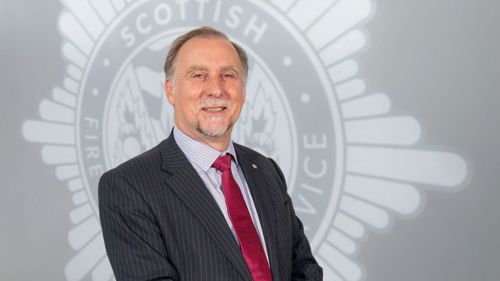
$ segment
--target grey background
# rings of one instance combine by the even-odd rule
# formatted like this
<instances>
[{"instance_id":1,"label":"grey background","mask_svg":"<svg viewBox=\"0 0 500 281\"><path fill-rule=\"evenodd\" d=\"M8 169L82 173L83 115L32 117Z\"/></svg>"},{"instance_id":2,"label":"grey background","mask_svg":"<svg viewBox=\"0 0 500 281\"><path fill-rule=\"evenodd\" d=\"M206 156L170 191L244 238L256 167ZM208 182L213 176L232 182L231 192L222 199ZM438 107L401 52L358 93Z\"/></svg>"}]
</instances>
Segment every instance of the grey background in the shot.
<instances>
[{"instance_id":1,"label":"grey background","mask_svg":"<svg viewBox=\"0 0 500 281\"><path fill-rule=\"evenodd\" d=\"M500 142L500 96L498 92L500 80L500 4L496 1L456 1L446 0L427 2L413 1L377 1L374 15L365 25L370 44L356 59L360 64L360 75L372 92L382 91L390 95L394 112L410 114L418 119L423 129L422 146L451 149L468 160L470 179L463 190L455 193L437 192L430 187L424 187L425 206L420 214L409 220L398 220L389 232L379 233L371 232L361 246L357 259L364 265L368 280L500 280L500 243L497 238L500 227L499 150L497 146ZM64 280L64 265L74 254L67 242L67 233L71 226L68 215L72 205L66 184L55 179L53 167L44 164L41 158L39 145L25 141L21 134L21 127L25 119L38 119L38 106L42 98L48 97L53 87L61 82L65 65L60 51L62 39L57 30L57 17L63 7L58 1L0 1L0 66L1 154L0 168L2 187L0 198L0 280Z\"/></svg>"}]
</instances>

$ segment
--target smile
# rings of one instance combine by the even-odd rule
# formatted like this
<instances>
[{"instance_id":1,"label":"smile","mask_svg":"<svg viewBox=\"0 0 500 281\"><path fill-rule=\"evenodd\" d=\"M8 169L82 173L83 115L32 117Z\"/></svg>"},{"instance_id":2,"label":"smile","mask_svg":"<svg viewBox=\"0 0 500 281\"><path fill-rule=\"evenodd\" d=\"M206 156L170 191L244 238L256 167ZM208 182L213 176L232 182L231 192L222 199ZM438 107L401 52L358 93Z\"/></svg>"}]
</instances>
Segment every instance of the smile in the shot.
<instances>
[{"instance_id":1,"label":"smile","mask_svg":"<svg viewBox=\"0 0 500 281\"><path fill-rule=\"evenodd\" d=\"M227 107L223 107L223 106L221 107L206 107L202 108L203 111L212 112L214 113L221 112L226 109L227 109Z\"/></svg>"}]
</instances>

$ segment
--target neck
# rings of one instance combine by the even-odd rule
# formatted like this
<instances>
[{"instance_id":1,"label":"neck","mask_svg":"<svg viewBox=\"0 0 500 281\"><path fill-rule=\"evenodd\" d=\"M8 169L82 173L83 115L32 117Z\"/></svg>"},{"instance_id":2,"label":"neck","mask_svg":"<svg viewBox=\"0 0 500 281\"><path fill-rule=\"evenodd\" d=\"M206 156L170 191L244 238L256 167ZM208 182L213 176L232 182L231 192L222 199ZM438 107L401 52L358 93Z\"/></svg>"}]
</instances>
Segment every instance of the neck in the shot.
<instances>
[{"instance_id":1,"label":"neck","mask_svg":"<svg viewBox=\"0 0 500 281\"><path fill-rule=\"evenodd\" d=\"M227 149L229 145L230 139L231 138L222 139L222 137L208 137L204 136L203 138L192 138L198 141L202 142L217 150L221 152Z\"/></svg>"}]
</instances>

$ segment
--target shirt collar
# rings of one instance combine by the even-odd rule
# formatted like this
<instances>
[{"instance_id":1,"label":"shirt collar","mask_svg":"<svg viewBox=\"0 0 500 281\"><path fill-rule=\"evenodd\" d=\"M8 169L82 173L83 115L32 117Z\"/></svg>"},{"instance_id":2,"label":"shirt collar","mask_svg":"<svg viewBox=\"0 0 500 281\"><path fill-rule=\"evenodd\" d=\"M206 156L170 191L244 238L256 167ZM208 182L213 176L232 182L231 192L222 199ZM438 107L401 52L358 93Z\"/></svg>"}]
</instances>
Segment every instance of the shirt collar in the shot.
<instances>
[{"instance_id":1,"label":"shirt collar","mask_svg":"<svg viewBox=\"0 0 500 281\"><path fill-rule=\"evenodd\" d=\"M215 160L220 156L225 155L228 153L232 155L233 162L234 160L237 166L238 164L233 142L231 140L228 146L225 150L221 152L215 149L204 143L195 140L190 137L174 126L173 132L175 141L191 163L197 166L207 173L211 167Z\"/></svg>"}]
</instances>

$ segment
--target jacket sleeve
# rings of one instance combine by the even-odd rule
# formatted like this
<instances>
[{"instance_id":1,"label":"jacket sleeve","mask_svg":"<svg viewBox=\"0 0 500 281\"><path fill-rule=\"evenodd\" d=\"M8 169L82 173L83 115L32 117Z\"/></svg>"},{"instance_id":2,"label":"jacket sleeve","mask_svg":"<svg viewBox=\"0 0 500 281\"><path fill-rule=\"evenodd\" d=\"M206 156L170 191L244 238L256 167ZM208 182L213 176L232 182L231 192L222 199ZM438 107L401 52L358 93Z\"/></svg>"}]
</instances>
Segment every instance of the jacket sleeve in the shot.
<instances>
[{"instance_id":1,"label":"jacket sleeve","mask_svg":"<svg viewBox=\"0 0 500 281\"><path fill-rule=\"evenodd\" d=\"M290 212L292 215L293 235L292 252L292 281L319 281L323 280L323 271L315 259L311 251L310 245L304 232L303 225L299 218L296 216L291 199L285 189L284 193L289 203ZM286 182L283 173L275 161L271 159L272 162L275 167L284 186L286 187Z\"/></svg>"},{"instance_id":2,"label":"jacket sleeve","mask_svg":"<svg viewBox=\"0 0 500 281\"><path fill-rule=\"evenodd\" d=\"M101 177L98 191L100 220L107 254L117 281L146 280L177 280L177 275L175 269L169 262L166 248L152 211L146 201L137 191L133 185L122 176L115 172L108 172Z\"/></svg>"}]
</instances>

